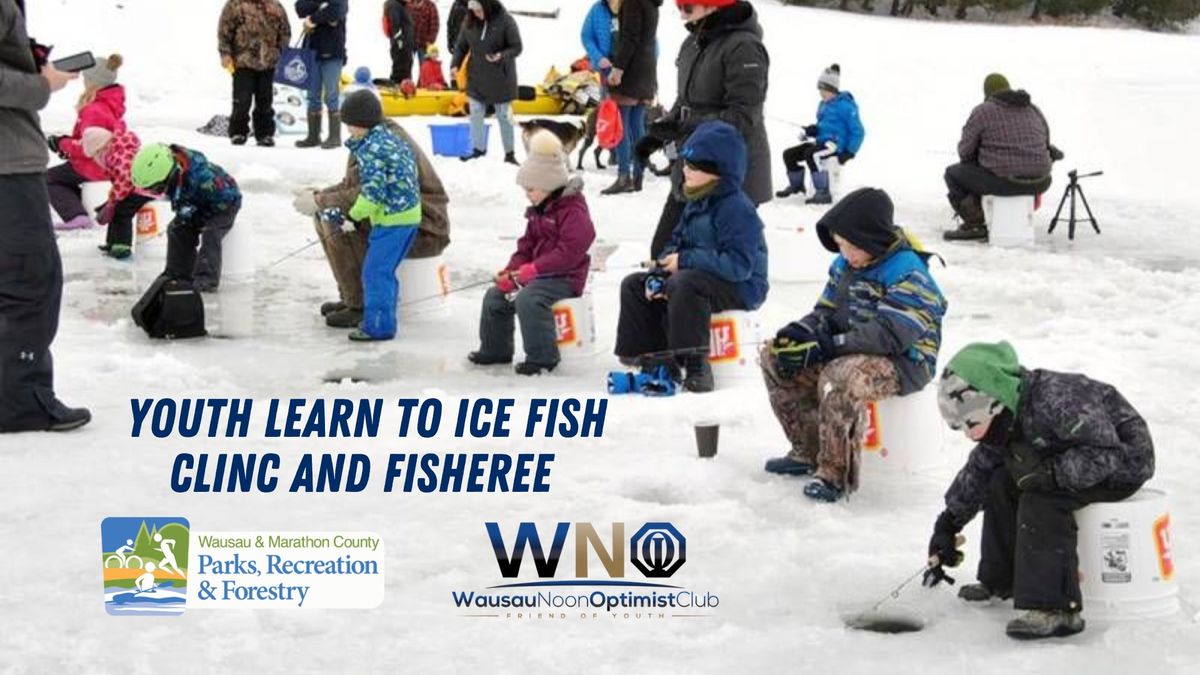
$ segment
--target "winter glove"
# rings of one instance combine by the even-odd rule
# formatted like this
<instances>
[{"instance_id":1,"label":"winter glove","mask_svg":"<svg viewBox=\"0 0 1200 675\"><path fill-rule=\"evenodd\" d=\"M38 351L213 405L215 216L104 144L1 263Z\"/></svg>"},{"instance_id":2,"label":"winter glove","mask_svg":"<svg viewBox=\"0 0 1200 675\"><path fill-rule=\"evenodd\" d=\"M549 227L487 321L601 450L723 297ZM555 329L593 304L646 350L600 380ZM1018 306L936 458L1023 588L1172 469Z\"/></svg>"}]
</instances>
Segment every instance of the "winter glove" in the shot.
<instances>
[{"instance_id":1,"label":"winter glove","mask_svg":"<svg viewBox=\"0 0 1200 675\"><path fill-rule=\"evenodd\" d=\"M836 355L834 339L828 325L825 321L809 319L791 322L777 332L775 346L785 347L789 344L816 343L820 351L821 362L830 360Z\"/></svg>"},{"instance_id":2,"label":"winter glove","mask_svg":"<svg viewBox=\"0 0 1200 675\"><path fill-rule=\"evenodd\" d=\"M1011 445L1009 455L1006 459L1006 465L1019 490L1035 492L1050 492L1058 489L1055 479L1052 465L1048 460L1044 460L1028 443L1018 442Z\"/></svg>"},{"instance_id":3,"label":"winter glove","mask_svg":"<svg viewBox=\"0 0 1200 675\"><path fill-rule=\"evenodd\" d=\"M855 158L856 154L852 152L842 152L838 154L838 159L841 164L844 165L851 160Z\"/></svg>"},{"instance_id":4,"label":"winter glove","mask_svg":"<svg viewBox=\"0 0 1200 675\"><path fill-rule=\"evenodd\" d=\"M314 190L303 189L296 192L293 201L293 206L296 211L305 216L312 217L316 215L320 205L317 204Z\"/></svg>"},{"instance_id":5,"label":"winter glove","mask_svg":"<svg viewBox=\"0 0 1200 675\"><path fill-rule=\"evenodd\" d=\"M818 126L814 124L803 127L803 132L807 138L815 138L819 135L819 130Z\"/></svg>"},{"instance_id":6,"label":"winter glove","mask_svg":"<svg viewBox=\"0 0 1200 675\"><path fill-rule=\"evenodd\" d=\"M62 149L62 142L65 137L60 135L51 135L47 137L47 144L50 150L61 159L68 161L69 157L65 150Z\"/></svg>"},{"instance_id":7,"label":"winter glove","mask_svg":"<svg viewBox=\"0 0 1200 675\"><path fill-rule=\"evenodd\" d=\"M112 221L115 214L115 209L116 205L111 201L107 201L104 203L97 207L95 211L96 215L96 222L100 225L109 225Z\"/></svg>"},{"instance_id":8,"label":"winter glove","mask_svg":"<svg viewBox=\"0 0 1200 675\"><path fill-rule=\"evenodd\" d=\"M498 277L496 281L496 288L503 293L507 294L515 292L517 290L517 286L510 273L506 273Z\"/></svg>"},{"instance_id":9,"label":"winter glove","mask_svg":"<svg viewBox=\"0 0 1200 675\"><path fill-rule=\"evenodd\" d=\"M963 555L958 549L959 541L957 537L960 528L949 513L944 511L940 514L935 523L934 531L929 543L928 551L930 559L930 565L924 574L922 583L927 587L932 587L944 581L953 584L954 579L945 574L944 567L956 567L963 561Z\"/></svg>"},{"instance_id":10,"label":"winter glove","mask_svg":"<svg viewBox=\"0 0 1200 675\"><path fill-rule=\"evenodd\" d=\"M536 266L532 263L525 263L516 270L516 282L521 286L526 286L538 278L538 271Z\"/></svg>"},{"instance_id":11,"label":"winter glove","mask_svg":"<svg viewBox=\"0 0 1200 675\"><path fill-rule=\"evenodd\" d=\"M776 371L785 378L790 379L807 369L829 360L828 355L822 349L818 343L814 341L794 342L788 338L776 338L772 345L770 350L776 361Z\"/></svg>"},{"instance_id":12,"label":"winter glove","mask_svg":"<svg viewBox=\"0 0 1200 675\"><path fill-rule=\"evenodd\" d=\"M645 296L648 301L660 300L666 298L665 290L666 278L666 274L655 272L647 275L644 281L644 288Z\"/></svg>"}]
</instances>

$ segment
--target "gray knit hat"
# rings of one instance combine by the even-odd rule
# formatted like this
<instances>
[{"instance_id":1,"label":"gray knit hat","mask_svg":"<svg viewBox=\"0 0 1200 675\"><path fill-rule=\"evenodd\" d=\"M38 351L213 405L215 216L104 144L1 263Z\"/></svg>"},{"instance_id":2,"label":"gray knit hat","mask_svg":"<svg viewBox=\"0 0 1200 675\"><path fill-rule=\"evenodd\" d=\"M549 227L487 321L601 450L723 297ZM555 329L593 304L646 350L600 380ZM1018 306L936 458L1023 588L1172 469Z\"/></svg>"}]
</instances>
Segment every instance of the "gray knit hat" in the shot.
<instances>
[{"instance_id":1,"label":"gray knit hat","mask_svg":"<svg viewBox=\"0 0 1200 675\"><path fill-rule=\"evenodd\" d=\"M566 185L569 179L569 175L566 165L566 160L561 141L551 132L542 130L532 135L529 141L529 154L517 173L516 182L525 189L537 189L547 192L552 192Z\"/></svg>"},{"instance_id":2,"label":"gray knit hat","mask_svg":"<svg viewBox=\"0 0 1200 675\"><path fill-rule=\"evenodd\" d=\"M367 129L374 127L382 121L383 115L382 105L379 99L372 91L361 89L348 94L342 103L340 110L342 123L352 126Z\"/></svg>"},{"instance_id":3,"label":"gray knit hat","mask_svg":"<svg viewBox=\"0 0 1200 675\"><path fill-rule=\"evenodd\" d=\"M818 79L817 85L818 89L823 89L832 93L836 93L840 91L840 66L835 63L823 71Z\"/></svg>"},{"instance_id":4,"label":"gray knit hat","mask_svg":"<svg viewBox=\"0 0 1200 675\"><path fill-rule=\"evenodd\" d=\"M97 89L117 84L117 71L123 63L123 57L117 53L104 57L97 57L95 65L81 72L86 86Z\"/></svg>"}]
</instances>

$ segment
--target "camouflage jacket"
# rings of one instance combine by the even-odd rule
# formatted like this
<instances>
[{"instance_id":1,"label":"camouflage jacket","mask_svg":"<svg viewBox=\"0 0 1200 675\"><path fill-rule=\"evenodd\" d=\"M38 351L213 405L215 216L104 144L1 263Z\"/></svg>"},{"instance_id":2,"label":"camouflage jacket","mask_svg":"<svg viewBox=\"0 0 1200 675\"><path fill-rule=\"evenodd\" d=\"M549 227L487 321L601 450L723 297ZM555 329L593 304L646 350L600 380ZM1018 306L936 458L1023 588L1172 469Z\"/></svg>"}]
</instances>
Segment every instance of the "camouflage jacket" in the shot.
<instances>
[{"instance_id":1,"label":"camouflage jacket","mask_svg":"<svg viewBox=\"0 0 1200 675\"><path fill-rule=\"evenodd\" d=\"M285 10L278 0L228 0L221 14L218 29L218 46L221 57L231 57L236 68L259 70L274 70L284 48L288 46L291 36L289 20Z\"/></svg>"},{"instance_id":2,"label":"camouflage jacket","mask_svg":"<svg viewBox=\"0 0 1200 675\"><path fill-rule=\"evenodd\" d=\"M391 132L407 143L414 153L417 165L422 212L418 235L408 257L415 258L431 257L440 254L449 243L448 195L429 158L402 127L391 119L385 118L384 122ZM317 192L316 201L320 208L338 208L347 214L360 193L361 179L357 160L350 154L344 178L338 183Z\"/></svg>"},{"instance_id":3,"label":"camouflage jacket","mask_svg":"<svg viewBox=\"0 0 1200 675\"><path fill-rule=\"evenodd\" d=\"M1154 448L1148 428L1142 417L1113 386L1081 375L1044 370L1022 371L1020 400L1015 424L1002 445L977 444L945 495L946 509L960 528L970 521L981 507L993 474L1006 469L1006 462L1016 444L1025 443L1051 465L1055 482L1060 489L1070 492L1081 491L1099 485L1117 488L1136 488L1154 475Z\"/></svg>"}]
</instances>

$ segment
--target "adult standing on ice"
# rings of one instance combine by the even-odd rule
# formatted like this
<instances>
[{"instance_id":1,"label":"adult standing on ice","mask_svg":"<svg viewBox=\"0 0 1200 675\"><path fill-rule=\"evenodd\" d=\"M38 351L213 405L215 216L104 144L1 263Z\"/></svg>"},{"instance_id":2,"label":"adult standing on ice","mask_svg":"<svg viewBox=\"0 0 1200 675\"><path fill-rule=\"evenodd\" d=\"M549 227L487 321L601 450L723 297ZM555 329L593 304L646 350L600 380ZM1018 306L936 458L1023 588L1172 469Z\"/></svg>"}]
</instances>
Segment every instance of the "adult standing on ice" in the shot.
<instances>
[{"instance_id":1,"label":"adult standing on ice","mask_svg":"<svg viewBox=\"0 0 1200 675\"><path fill-rule=\"evenodd\" d=\"M756 206L772 199L771 159L763 112L768 82L769 56L762 39L763 33L753 6L744 0L675 0L689 34L682 45L677 60L677 99L667 115L650 126L636 150L639 160L646 162L651 154L668 144L681 147L693 130L704 121L718 119L732 124L744 137L748 151L748 166L742 188ZM651 255L657 258L669 240L685 206L682 168L677 161L672 168L672 190L664 206L651 246Z\"/></svg>"},{"instance_id":2,"label":"adult standing on ice","mask_svg":"<svg viewBox=\"0 0 1200 675\"><path fill-rule=\"evenodd\" d=\"M944 576L940 565L955 566L961 559L954 538L982 507L984 515L977 583L960 588L959 597L971 603L1013 597L1015 609L1028 611L1006 625L1009 637L1025 639L1072 635L1083 630L1075 510L1092 503L1122 501L1137 492L1154 474L1155 454L1147 423L1114 386L1078 374L1024 369L1008 342L968 344L949 361L939 382L938 404L946 423L977 443L945 495L945 509L937 519L927 552L941 562L926 574L926 585L936 585Z\"/></svg>"},{"instance_id":3,"label":"adult standing on ice","mask_svg":"<svg viewBox=\"0 0 1200 675\"><path fill-rule=\"evenodd\" d=\"M342 67L346 61L346 22L348 11L348 0L297 0L295 4L296 13L304 20L305 35L303 45L316 52L317 68L310 81L307 108L308 135L295 143L297 147L306 148L319 146L328 150L341 147L340 95L339 88ZM322 99L328 112L329 134L325 141L321 142Z\"/></svg>"},{"instance_id":4,"label":"adult standing on ice","mask_svg":"<svg viewBox=\"0 0 1200 675\"><path fill-rule=\"evenodd\" d=\"M615 147L618 163L618 177L615 183L600 192L605 195L641 191L645 164L633 156L633 148L645 134L645 108L647 103L652 103L657 93L657 34L660 0L613 0L619 27L612 45L611 68L605 77L609 94L619 105L624 133L620 143Z\"/></svg>"},{"instance_id":5,"label":"adult standing on ice","mask_svg":"<svg viewBox=\"0 0 1200 675\"><path fill-rule=\"evenodd\" d=\"M412 79L414 31L414 23L405 0L386 0L383 9L383 29L389 43L390 55L392 66L389 80L394 86L400 86L404 81Z\"/></svg>"},{"instance_id":6,"label":"adult standing on ice","mask_svg":"<svg viewBox=\"0 0 1200 675\"><path fill-rule=\"evenodd\" d=\"M429 46L435 44L440 31L440 19L437 7L432 0L408 0L408 10L414 25L414 39L413 50L420 64L424 64Z\"/></svg>"},{"instance_id":7,"label":"adult standing on ice","mask_svg":"<svg viewBox=\"0 0 1200 675\"><path fill-rule=\"evenodd\" d=\"M0 249L0 432L45 430L62 431L78 428L92 419L87 408L68 408L55 396L53 364L50 348L58 327L62 287L62 263L49 218L49 199L46 186L47 149L37 113L48 103L51 94L62 89L74 76L45 63L49 50L29 40L25 27L24 0L0 0L0 241L5 242Z\"/></svg>"},{"instance_id":8,"label":"adult standing on ice","mask_svg":"<svg viewBox=\"0 0 1200 675\"><path fill-rule=\"evenodd\" d=\"M1048 122L1038 107L1032 104L1029 94L1023 90L1012 90L1007 79L997 72L986 76L983 86L985 101L973 109L965 125L958 145L959 163L947 167L944 176L950 204L962 221L958 228L944 233L945 240L986 240L988 235L981 200L982 195L1037 195L1046 191L1051 183L1051 163L1063 155L1050 144Z\"/></svg>"},{"instance_id":9,"label":"adult standing on ice","mask_svg":"<svg viewBox=\"0 0 1200 675\"><path fill-rule=\"evenodd\" d=\"M523 48L517 23L498 0L469 0L467 17L455 43L451 71L455 71L469 55L467 83L473 153L462 158L464 162L485 155L484 122L488 105L494 106L505 153L505 162L516 165L512 111L512 102L518 95L516 60Z\"/></svg>"},{"instance_id":10,"label":"adult standing on ice","mask_svg":"<svg viewBox=\"0 0 1200 675\"><path fill-rule=\"evenodd\" d=\"M274 69L292 36L286 9L276 0L228 0L220 16L218 31L218 47L223 67L232 72L232 110L229 127L229 134L233 146L246 144L250 130L250 111L253 103L253 132L258 146L273 147L276 127L273 100Z\"/></svg>"}]
</instances>

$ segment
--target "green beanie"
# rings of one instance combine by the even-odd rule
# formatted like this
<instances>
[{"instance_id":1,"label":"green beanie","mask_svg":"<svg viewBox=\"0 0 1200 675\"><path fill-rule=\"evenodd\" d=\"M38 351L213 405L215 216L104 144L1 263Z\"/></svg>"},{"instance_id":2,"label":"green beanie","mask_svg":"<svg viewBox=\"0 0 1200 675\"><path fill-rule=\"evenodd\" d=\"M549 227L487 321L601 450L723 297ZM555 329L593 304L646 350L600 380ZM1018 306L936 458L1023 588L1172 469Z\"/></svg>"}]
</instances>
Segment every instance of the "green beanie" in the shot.
<instances>
[{"instance_id":1,"label":"green beanie","mask_svg":"<svg viewBox=\"0 0 1200 675\"><path fill-rule=\"evenodd\" d=\"M1011 87L1006 77L999 73L991 73L985 77L983 88L985 99L989 98L998 92L1009 90Z\"/></svg>"},{"instance_id":2,"label":"green beanie","mask_svg":"<svg viewBox=\"0 0 1200 675\"><path fill-rule=\"evenodd\" d=\"M1002 341L998 343L972 343L961 349L950 361L945 369L959 376L973 387L993 397L1011 411L1016 414L1020 395L1020 366L1016 352L1008 342Z\"/></svg>"}]
</instances>

